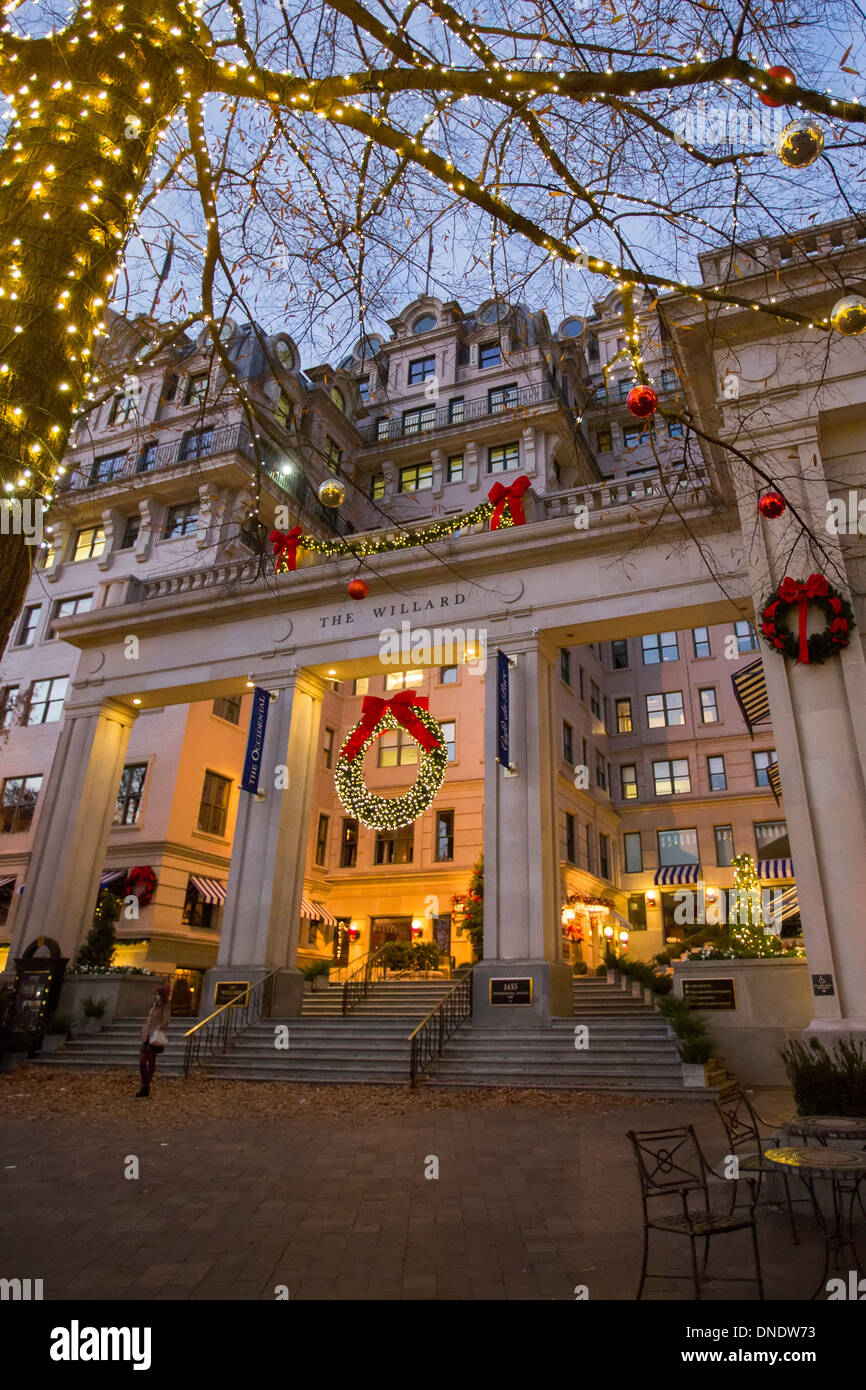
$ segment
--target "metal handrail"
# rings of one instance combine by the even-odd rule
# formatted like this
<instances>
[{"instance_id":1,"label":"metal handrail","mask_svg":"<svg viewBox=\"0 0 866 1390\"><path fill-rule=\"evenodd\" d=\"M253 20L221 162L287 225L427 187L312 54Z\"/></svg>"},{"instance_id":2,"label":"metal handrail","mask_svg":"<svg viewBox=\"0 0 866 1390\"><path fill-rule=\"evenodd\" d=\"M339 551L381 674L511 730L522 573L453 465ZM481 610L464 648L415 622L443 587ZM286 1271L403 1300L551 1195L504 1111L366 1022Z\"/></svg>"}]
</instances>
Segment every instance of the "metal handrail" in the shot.
<instances>
[{"instance_id":1,"label":"metal handrail","mask_svg":"<svg viewBox=\"0 0 866 1390\"><path fill-rule=\"evenodd\" d=\"M435 1056L441 1056L445 1043L472 1014L473 1008L472 967L444 997L438 1006L422 1020L409 1036L410 1051L409 1070L409 1085L414 1088L417 1076Z\"/></svg>"},{"instance_id":2,"label":"metal handrail","mask_svg":"<svg viewBox=\"0 0 866 1390\"><path fill-rule=\"evenodd\" d=\"M381 959L385 949L384 945L366 955L344 981L342 996L342 1015L347 1015L369 993L373 983L374 973L377 980L383 978L385 967Z\"/></svg>"},{"instance_id":3,"label":"metal handrail","mask_svg":"<svg viewBox=\"0 0 866 1390\"><path fill-rule=\"evenodd\" d=\"M262 1017L268 1017L273 1001L275 977L282 972L281 966L247 988L195 1025L184 1035L186 1040L183 1074L187 1076L192 1066L200 1063L206 1057L225 1052L230 1042Z\"/></svg>"}]
</instances>

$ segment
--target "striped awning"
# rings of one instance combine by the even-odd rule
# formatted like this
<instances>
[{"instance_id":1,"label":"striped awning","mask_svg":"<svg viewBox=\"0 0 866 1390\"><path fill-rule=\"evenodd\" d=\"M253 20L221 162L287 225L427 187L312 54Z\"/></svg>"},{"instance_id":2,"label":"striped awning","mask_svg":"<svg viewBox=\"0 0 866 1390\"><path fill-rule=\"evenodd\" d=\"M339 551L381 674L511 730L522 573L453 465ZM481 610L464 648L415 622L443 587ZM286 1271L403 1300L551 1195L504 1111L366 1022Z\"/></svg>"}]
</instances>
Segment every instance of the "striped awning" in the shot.
<instances>
[{"instance_id":1,"label":"striped awning","mask_svg":"<svg viewBox=\"0 0 866 1390\"><path fill-rule=\"evenodd\" d=\"M789 858L770 858L757 860L757 875L759 879L773 880L794 879L793 861Z\"/></svg>"},{"instance_id":2,"label":"striped awning","mask_svg":"<svg viewBox=\"0 0 866 1390\"><path fill-rule=\"evenodd\" d=\"M189 875L189 882L197 891L205 902L216 905L226 903L227 883L198 875Z\"/></svg>"},{"instance_id":3,"label":"striped awning","mask_svg":"<svg viewBox=\"0 0 866 1390\"><path fill-rule=\"evenodd\" d=\"M770 717L770 710L762 659L758 659L741 669L731 677L733 689L745 721L751 734L755 725L768 721Z\"/></svg>"},{"instance_id":4,"label":"striped awning","mask_svg":"<svg viewBox=\"0 0 866 1390\"><path fill-rule=\"evenodd\" d=\"M767 766L767 775L769 784L777 804L781 802L781 782L778 762L774 761Z\"/></svg>"},{"instance_id":5,"label":"striped awning","mask_svg":"<svg viewBox=\"0 0 866 1390\"><path fill-rule=\"evenodd\" d=\"M697 883L700 878L700 864L682 864L680 865L671 865L658 868L655 873L654 881L655 885L666 885L692 883Z\"/></svg>"},{"instance_id":6,"label":"striped awning","mask_svg":"<svg viewBox=\"0 0 866 1390\"><path fill-rule=\"evenodd\" d=\"M0 890L7 888L10 885L14 885L16 878L15 876L7 876L0 879Z\"/></svg>"},{"instance_id":7,"label":"striped awning","mask_svg":"<svg viewBox=\"0 0 866 1390\"><path fill-rule=\"evenodd\" d=\"M316 901L312 904L316 908L319 919L329 926L336 927L337 920L320 902Z\"/></svg>"},{"instance_id":8,"label":"striped awning","mask_svg":"<svg viewBox=\"0 0 866 1390\"><path fill-rule=\"evenodd\" d=\"M120 869L105 869L101 875L99 887L102 889L119 879L127 877L128 870L125 867Z\"/></svg>"},{"instance_id":9,"label":"striped awning","mask_svg":"<svg viewBox=\"0 0 866 1390\"><path fill-rule=\"evenodd\" d=\"M301 916L305 917L311 920L321 920L321 910L318 904L305 898L301 898Z\"/></svg>"},{"instance_id":10,"label":"striped awning","mask_svg":"<svg viewBox=\"0 0 866 1390\"><path fill-rule=\"evenodd\" d=\"M784 890L781 899L781 916L783 920L787 919L799 913L799 907L798 892L796 886L793 886Z\"/></svg>"}]
</instances>

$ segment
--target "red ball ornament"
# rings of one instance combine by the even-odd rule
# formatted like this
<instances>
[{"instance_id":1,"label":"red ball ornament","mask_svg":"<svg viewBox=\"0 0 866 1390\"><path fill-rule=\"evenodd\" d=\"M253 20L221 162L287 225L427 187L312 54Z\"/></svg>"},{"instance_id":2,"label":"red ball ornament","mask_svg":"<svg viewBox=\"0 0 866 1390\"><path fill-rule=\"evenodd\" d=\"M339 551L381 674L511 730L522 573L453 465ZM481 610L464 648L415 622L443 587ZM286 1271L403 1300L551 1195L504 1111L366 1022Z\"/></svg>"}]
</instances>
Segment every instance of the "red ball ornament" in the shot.
<instances>
[{"instance_id":1,"label":"red ball ornament","mask_svg":"<svg viewBox=\"0 0 866 1390\"><path fill-rule=\"evenodd\" d=\"M784 66L775 65L767 69L767 76L781 80L797 81L792 70ZM783 101L766 93L760 93L758 99L765 107L776 108L783 106Z\"/></svg>"},{"instance_id":2,"label":"red ball ornament","mask_svg":"<svg viewBox=\"0 0 866 1390\"><path fill-rule=\"evenodd\" d=\"M787 507L787 503L783 495L777 489L770 489L759 498L758 507L760 514L768 519L776 519L783 514Z\"/></svg>"},{"instance_id":3,"label":"red ball ornament","mask_svg":"<svg viewBox=\"0 0 866 1390\"><path fill-rule=\"evenodd\" d=\"M360 600L366 598L369 593L369 586L367 582L360 578L356 578L349 581L347 588L347 593L349 597L355 600Z\"/></svg>"},{"instance_id":4,"label":"red ball ornament","mask_svg":"<svg viewBox=\"0 0 866 1390\"><path fill-rule=\"evenodd\" d=\"M646 418L655 413L658 405L658 398L656 393L650 386L643 384L635 387L630 390L627 397L627 405L630 412L637 418Z\"/></svg>"}]
</instances>

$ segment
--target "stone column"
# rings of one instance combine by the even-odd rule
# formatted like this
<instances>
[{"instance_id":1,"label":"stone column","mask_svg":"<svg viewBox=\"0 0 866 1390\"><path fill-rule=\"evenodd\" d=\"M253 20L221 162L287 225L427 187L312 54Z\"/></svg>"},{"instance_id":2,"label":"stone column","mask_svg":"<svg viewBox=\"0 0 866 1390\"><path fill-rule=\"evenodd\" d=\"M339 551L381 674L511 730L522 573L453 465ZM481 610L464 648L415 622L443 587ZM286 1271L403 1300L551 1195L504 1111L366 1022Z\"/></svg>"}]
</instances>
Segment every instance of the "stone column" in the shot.
<instances>
[{"instance_id":1,"label":"stone column","mask_svg":"<svg viewBox=\"0 0 866 1390\"><path fill-rule=\"evenodd\" d=\"M91 924L132 724L137 714L117 701L105 700L102 704L67 712L48 779L41 789L37 809L37 827L9 957L10 964L32 938L45 934L57 940L63 954L72 960Z\"/></svg>"},{"instance_id":2,"label":"stone column","mask_svg":"<svg viewBox=\"0 0 866 1390\"><path fill-rule=\"evenodd\" d=\"M484 958L475 968L475 1020L489 1026L536 1026L573 1013L572 971L562 959L556 794L555 750L560 746L554 729L556 649L535 631L531 636L503 642L501 648L516 660L510 671L510 772L497 764L497 688L495 652L488 653L492 666L485 683L484 888ZM495 1005L490 1003L490 981L498 976L532 981L532 1005Z\"/></svg>"},{"instance_id":3,"label":"stone column","mask_svg":"<svg viewBox=\"0 0 866 1390\"><path fill-rule=\"evenodd\" d=\"M299 1014L303 982L296 965L301 902L311 813L320 746L320 718L325 682L303 670L267 684L276 698L270 702L259 784L261 799L242 790L235 831L217 965L206 974L204 1002L206 1013L212 1009L215 988L220 979L253 983L280 968L274 1003L275 1016Z\"/></svg>"}]
</instances>

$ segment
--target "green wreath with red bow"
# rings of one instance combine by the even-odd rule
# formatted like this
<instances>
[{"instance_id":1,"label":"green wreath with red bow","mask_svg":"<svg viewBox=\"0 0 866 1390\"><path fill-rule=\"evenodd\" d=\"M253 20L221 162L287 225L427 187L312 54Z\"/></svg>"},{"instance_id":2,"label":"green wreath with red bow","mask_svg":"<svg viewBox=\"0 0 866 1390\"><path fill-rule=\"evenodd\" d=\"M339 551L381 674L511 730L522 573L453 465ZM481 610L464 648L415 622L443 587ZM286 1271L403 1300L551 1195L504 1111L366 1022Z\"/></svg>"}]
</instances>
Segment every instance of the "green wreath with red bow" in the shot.
<instances>
[{"instance_id":1,"label":"green wreath with red bow","mask_svg":"<svg viewBox=\"0 0 866 1390\"><path fill-rule=\"evenodd\" d=\"M766 601L761 614L761 632L768 645L786 657L802 664L823 664L828 658L849 645L851 632L855 625L853 610L848 600L828 582L825 576L813 573L805 582L786 577ZM807 635L807 613L810 606L819 607L828 621L822 631ZM795 607L798 611L798 630L796 634L787 624L787 616Z\"/></svg>"}]
</instances>

